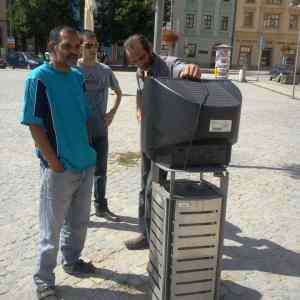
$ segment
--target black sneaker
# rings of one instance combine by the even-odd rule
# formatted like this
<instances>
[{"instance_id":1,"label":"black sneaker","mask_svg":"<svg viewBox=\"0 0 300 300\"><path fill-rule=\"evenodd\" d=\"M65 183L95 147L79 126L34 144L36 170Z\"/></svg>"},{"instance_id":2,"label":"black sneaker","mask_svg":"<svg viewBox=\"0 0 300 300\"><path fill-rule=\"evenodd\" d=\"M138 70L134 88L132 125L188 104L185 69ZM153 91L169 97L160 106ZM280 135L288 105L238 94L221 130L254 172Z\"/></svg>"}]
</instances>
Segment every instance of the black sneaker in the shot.
<instances>
[{"instance_id":1,"label":"black sneaker","mask_svg":"<svg viewBox=\"0 0 300 300\"><path fill-rule=\"evenodd\" d=\"M110 211L109 208L100 208L95 207L95 215L98 217L104 218L110 221L116 222L120 222L121 220L121 218Z\"/></svg>"},{"instance_id":2,"label":"black sneaker","mask_svg":"<svg viewBox=\"0 0 300 300\"><path fill-rule=\"evenodd\" d=\"M141 234L136 238L125 241L125 244L128 250L138 250L147 249L149 248L149 244L146 237L142 234Z\"/></svg>"},{"instance_id":3,"label":"black sneaker","mask_svg":"<svg viewBox=\"0 0 300 300\"><path fill-rule=\"evenodd\" d=\"M92 274L96 272L96 269L94 265L90 262L85 262L81 259L79 259L79 260L72 264L63 264L63 270L67 273L74 276L89 274Z\"/></svg>"},{"instance_id":4,"label":"black sneaker","mask_svg":"<svg viewBox=\"0 0 300 300\"><path fill-rule=\"evenodd\" d=\"M58 300L58 298L54 288L50 287L45 287L43 288L38 288L36 292L37 298L39 300L45 299L46 300Z\"/></svg>"}]
</instances>

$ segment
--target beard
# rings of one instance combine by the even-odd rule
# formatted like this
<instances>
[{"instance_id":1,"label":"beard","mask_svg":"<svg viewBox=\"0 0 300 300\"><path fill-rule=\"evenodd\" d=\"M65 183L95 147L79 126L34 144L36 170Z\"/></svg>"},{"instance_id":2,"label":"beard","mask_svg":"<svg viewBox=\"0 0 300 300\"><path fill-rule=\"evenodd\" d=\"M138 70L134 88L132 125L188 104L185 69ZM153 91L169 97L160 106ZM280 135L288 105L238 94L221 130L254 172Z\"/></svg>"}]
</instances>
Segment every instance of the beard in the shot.
<instances>
[{"instance_id":1,"label":"beard","mask_svg":"<svg viewBox=\"0 0 300 300\"><path fill-rule=\"evenodd\" d=\"M69 66L70 67L76 66L78 58L78 56L73 54L69 54L71 55L66 56L64 60L65 64Z\"/></svg>"}]
</instances>

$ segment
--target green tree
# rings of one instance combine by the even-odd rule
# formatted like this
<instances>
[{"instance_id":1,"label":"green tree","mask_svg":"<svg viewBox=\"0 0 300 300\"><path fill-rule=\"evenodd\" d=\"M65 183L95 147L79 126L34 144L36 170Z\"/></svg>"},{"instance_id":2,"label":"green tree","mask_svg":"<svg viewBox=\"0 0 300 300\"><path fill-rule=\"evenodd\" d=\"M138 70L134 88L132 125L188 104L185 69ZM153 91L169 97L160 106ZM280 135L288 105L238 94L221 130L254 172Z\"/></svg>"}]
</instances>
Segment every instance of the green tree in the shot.
<instances>
[{"instance_id":1,"label":"green tree","mask_svg":"<svg viewBox=\"0 0 300 300\"><path fill-rule=\"evenodd\" d=\"M70 0L15 0L10 10L10 19L13 26L13 30L17 36L20 36L24 39L33 37L35 41L35 51L45 51L47 44L48 35L51 29L59 25L74 25L74 21L71 14Z\"/></svg>"},{"instance_id":2,"label":"green tree","mask_svg":"<svg viewBox=\"0 0 300 300\"><path fill-rule=\"evenodd\" d=\"M154 17L153 4L154 0L98 0L98 12L96 16L96 30L104 42L113 43L124 40L130 35L134 33L142 33L152 40L153 36Z\"/></svg>"}]
</instances>

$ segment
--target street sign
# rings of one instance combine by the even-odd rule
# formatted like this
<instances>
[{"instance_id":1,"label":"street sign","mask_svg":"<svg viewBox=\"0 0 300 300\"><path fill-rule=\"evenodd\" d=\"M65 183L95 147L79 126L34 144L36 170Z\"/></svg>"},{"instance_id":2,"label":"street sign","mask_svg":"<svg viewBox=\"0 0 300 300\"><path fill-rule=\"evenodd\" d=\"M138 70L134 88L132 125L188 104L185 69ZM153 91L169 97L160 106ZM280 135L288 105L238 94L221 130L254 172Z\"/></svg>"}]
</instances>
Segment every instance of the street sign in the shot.
<instances>
[{"instance_id":1,"label":"street sign","mask_svg":"<svg viewBox=\"0 0 300 300\"><path fill-rule=\"evenodd\" d=\"M13 49L15 48L15 38L11 36L7 38L7 47Z\"/></svg>"}]
</instances>

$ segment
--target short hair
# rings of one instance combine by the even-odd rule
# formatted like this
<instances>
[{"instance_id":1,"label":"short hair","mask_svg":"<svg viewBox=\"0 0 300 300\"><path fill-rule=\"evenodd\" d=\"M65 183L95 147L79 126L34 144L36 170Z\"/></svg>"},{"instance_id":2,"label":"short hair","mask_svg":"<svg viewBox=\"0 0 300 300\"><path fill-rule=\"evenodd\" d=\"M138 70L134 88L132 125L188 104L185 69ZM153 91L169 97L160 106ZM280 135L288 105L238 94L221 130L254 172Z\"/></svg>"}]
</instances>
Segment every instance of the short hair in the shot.
<instances>
[{"instance_id":1,"label":"short hair","mask_svg":"<svg viewBox=\"0 0 300 300\"><path fill-rule=\"evenodd\" d=\"M69 26L63 25L59 26L58 26L52 29L49 34L49 38L48 42L53 42L51 43L58 44L60 42L61 36L60 37L61 32L64 32L78 34L77 30Z\"/></svg>"},{"instance_id":2,"label":"short hair","mask_svg":"<svg viewBox=\"0 0 300 300\"><path fill-rule=\"evenodd\" d=\"M83 30L85 31L81 32L81 39L84 38L88 38L86 39L91 38L97 38L96 33L90 30Z\"/></svg>"},{"instance_id":3,"label":"short hair","mask_svg":"<svg viewBox=\"0 0 300 300\"><path fill-rule=\"evenodd\" d=\"M144 50L148 53L150 53L152 48L151 42L147 39L147 37L141 34L136 34L129 36L124 43L124 46L125 50L131 48L132 50L134 42L138 41L141 45Z\"/></svg>"}]
</instances>

